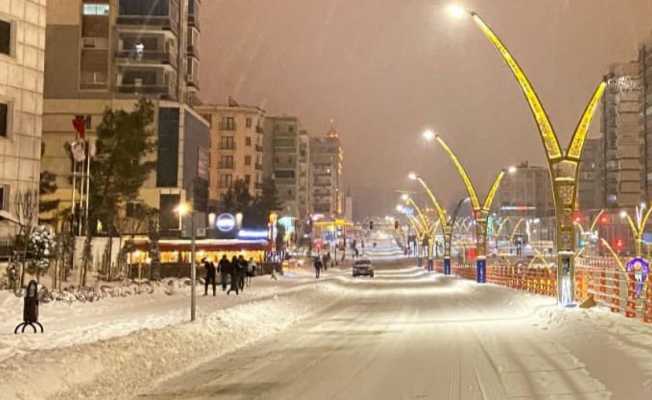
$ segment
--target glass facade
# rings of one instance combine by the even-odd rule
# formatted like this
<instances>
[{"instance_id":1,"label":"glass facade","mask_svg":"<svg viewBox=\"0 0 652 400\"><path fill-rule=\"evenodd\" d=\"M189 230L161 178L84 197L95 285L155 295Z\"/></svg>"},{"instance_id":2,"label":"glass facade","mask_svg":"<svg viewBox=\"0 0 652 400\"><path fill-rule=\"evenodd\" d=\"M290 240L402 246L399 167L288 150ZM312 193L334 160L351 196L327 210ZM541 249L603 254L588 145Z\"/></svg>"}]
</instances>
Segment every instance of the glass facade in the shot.
<instances>
[{"instance_id":1,"label":"glass facade","mask_svg":"<svg viewBox=\"0 0 652 400\"><path fill-rule=\"evenodd\" d=\"M178 179L177 179L179 143L179 134L180 114L178 108L167 108L161 107L159 111L158 126L158 139L157 186L160 187L177 187Z\"/></svg>"}]
</instances>

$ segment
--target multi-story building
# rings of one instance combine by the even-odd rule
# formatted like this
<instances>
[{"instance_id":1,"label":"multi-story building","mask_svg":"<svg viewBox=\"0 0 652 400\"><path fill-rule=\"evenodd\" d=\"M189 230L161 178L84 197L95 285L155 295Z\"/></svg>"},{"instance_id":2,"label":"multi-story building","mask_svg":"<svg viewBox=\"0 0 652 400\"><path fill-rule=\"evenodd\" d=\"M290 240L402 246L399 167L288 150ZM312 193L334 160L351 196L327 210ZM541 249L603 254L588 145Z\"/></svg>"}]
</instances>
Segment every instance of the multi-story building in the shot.
<instances>
[{"instance_id":1,"label":"multi-story building","mask_svg":"<svg viewBox=\"0 0 652 400\"><path fill-rule=\"evenodd\" d=\"M648 202L652 201L652 32L641 46L639 53L639 62L641 93L641 127L643 171L642 176L642 184L643 192Z\"/></svg>"},{"instance_id":2,"label":"multi-story building","mask_svg":"<svg viewBox=\"0 0 652 400\"><path fill-rule=\"evenodd\" d=\"M605 163L605 195L607 207L635 207L642 199L641 187L643 164L641 158L641 82L638 62L629 62L611 65L607 77L608 85L602 100L602 115L601 128L605 143L604 155Z\"/></svg>"},{"instance_id":3,"label":"multi-story building","mask_svg":"<svg viewBox=\"0 0 652 400\"><path fill-rule=\"evenodd\" d=\"M311 138L310 146L311 154L312 196L312 204L311 211L316 214L321 214L332 217L341 216L343 213L343 205L344 199L342 171L343 173L343 151L337 131L332 127L325 136Z\"/></svg>"},{"instance_id":4,"label":"multi-story building","mask_svg":"<svg viewBox=\"0 0 652 400\"><path fill-rule=\"evenodd\" d=\"M13 235L16 230L15 220L20 216L15 203L22 193L38 193L40 166L43 96L46 1L37 2L24 0L2 1L0 5L0 238L5 239Z\"/></svg>"},{"instance_id":5,"label":"multi-story building","mask_svg":"<svg viewBox=\"0 0 652 400\"><path fill-rule=\"evenodd\" d=\"M204 202L208 184L209 124L190 105L198 103L198 59L197 48L199 29L198 17L199 1L192 0L49 0L48 5L46 38L48 46L45 65L44 142L43 169L56 174L58 190L53 196L61 200L61 207L70 208L72 199L71 162L66 146L75 138L71 120L80 115L85 120L88 140L92 142L105 108L131 110L138 99L144 97L152 100L155 107L155 121L152 127L157 143L157 150L150 156L157 166L141 190L140 201L159 210L161 227L165 231L186 229L186 223L181 227L173 209L181 202L190 199ZM203 220L199 211L197 221Z\"/></svg>"},{"instance_id":6,"label":"multi-story building","mask_svg":"<svg viewBox=\"0 0 652 400\"><path fill-rule=\"evenodd\" d=\"M310 137L307 131L301 130L299 137L299 149L297 169L298 174L297 185L297 200L300 207L302 217L306 217L310 212L311 197L312 195L311 190L310 161Z\"/></svg>"},{"instance_id":7,"label":"multi-story building","mask_svg":"<svg viewBox=\"0 0 652 400\"><path fill-rule=\"evenodd\" d=\"M580 165L578 195L578 205L581 210L592 210L604 208L605 201L604 190L604 173L603 152L604 146L603 138L597 138L587 139L584 145L581 164Z\"/></svg>"},{"instance_id":8,"label":"multi-story building","mask_svg":"<svg viewBox=\"0 0 652 400\"><path fill-rule=\"evenodd\" d=\"M263 168L265 177L274 179L279 199L283 204L284 208L283 213L301 221L308 215L308 195L306 191L306 179L308 175L307 169L309 156L309 150L305 145L308 140L307 132L301 129L299 119L293 116L272 116L265 119L264 132L264 155Z\"/></svg>"},{"instance_id":9,"label":"multi-story building","mask_svg":"<svg viewBox=\"0 0 652 400\"><path fill-rule=\"evenodd\" d=\"M554 215L554 206L548 168L538 166L531 166L527 162L523 162L504 176L501 185L494 202L495 206L495 210L503 216L542 218Z\"/></svg>"},{"instance_id":10,"label":"multi-story building","mask_svg":"<svg viewBox=\"0 0 652 400\"><path fill-rule=\"evenodd\" d=\"M239 105L233 101L226 105L206 105L198 107L198 110L206 120L210 121L211 131L209 200L215 206L236 180L243 180L246 184L251 195L258 196L262 193L263 171L263 127L265 111L259 107Z\"/></svg>"}]
</instances>

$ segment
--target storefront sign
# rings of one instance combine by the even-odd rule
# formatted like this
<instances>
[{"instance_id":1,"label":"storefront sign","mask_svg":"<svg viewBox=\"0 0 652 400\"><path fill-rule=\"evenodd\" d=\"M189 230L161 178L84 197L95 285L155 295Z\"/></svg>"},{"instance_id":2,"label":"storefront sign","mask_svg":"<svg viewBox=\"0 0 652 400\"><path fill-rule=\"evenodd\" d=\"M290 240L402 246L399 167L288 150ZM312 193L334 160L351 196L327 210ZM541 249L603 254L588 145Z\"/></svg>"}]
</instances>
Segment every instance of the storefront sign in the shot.
<instances>
[{"instance_id":1,"label":"storefront sign","mask_svg":"<svg viewBox=\"0 0 652 400\"><path fill-rule=\"evenodd\" d=\"M229 232L234 229L236 225L236 219L232 214L224 213L218 216L215 224L218 230L222 232Z\"/></svg>"}]
</instances>

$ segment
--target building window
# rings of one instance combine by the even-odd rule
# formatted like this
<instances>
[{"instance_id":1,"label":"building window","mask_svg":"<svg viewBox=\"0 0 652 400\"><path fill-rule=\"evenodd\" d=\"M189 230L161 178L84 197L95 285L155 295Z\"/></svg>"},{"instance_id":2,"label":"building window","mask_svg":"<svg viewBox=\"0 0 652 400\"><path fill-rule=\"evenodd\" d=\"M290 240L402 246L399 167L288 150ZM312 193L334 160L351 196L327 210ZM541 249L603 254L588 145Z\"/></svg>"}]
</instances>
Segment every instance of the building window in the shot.
<instances>
[{"instance_id":1,"label":"building window","mask_svg":"<svg viewBox=\"0 0 652 400\"><path fill-rule=\"evenodd\" d=\"M8 104L6 103L0 103L0 136L3 137L7 137L9 134L9 112L10 108Z\"/></svg>"},{"instance_id":2,"label":"building window","mask_svg":"<svg viewBox=\"0 0 652 400\"><path fill-rule=\"evenodd\" d=\"M233 156L228 155L230 156L222 156L221 158L219 167L223 169L233 169L234 165Z\"/></svg>"},{"instance_id":3,"label":"building window","mask_svg":"<svg viewBox=\"0 0 652 400\"><path fill-rule=\"evenodd\" d=\"M244 176L244 180L247 186L248 185L249 185L251 181L251 175L246 175Z\"/></svg>"},{"instance_id":4,"label":"building window","mask_svg":"<svg viewBox=\"0 0 652 400\"><path fill-rule=\"evenodd\" d=\"M224 175L220 175L219 186L222 188L231 188L232 184L232 175L230 174L222 174Z\"/></svg>"},{"instance_id":5,"label":"building window","mask_svg":"<svg viewBox=\"0 0 652 400\"><path fill-rule=\"evenodd\" d=\"M9 208L10 190L10 186L8 185L4 185L0 184L0 209L4 210L8 210Z\"/></svg>"},{"instance_id":6,"label":"building window","mask_svg":"<svg viewBox=\"0 0 652 400\"><path fill-rule=\"evenodd\" d=\"M288 132L293 133L294 131L294 126L290 125L289 127L288 125Z\"/></svg>"},{"instance_id":7,"label":"building window","mask_svg":"<svg viewBox=\"0 0 652 400\"><path fill-rule=\"evenodd\" d=\"M252 142L251 137L247 137L246 136L245 141L246 146L251 146L252 144Z\"/></svg>"},{"instance_id":8,"label":"building window","mask_svg":"<svg viewBox=\"0 0 652 400\"><path fill-rule=\"evenodd\" d=\"M251 128L252 126L252 119L250 118L246 118L246 126L247 128Z\"/></svg>"},{"instance_id":9,"label":"building window","mask_svg":"<svg viewBox=\"0 0 652 400\"><path fill-rule=\"evenodd\" d=\"M11 47L12 41L12 26L10 22L2 20L0 20L0 53L7 55L11 55L12 45Z\"/></svg>"},{"instance_id":10,"label":"building window","mask_svg":"<svg viewBox=\"0 0 652 400\"><path fill-rule=\"evenodd\" d=\"M245 166L250 166L251 164L251 156L247 155L244 160Z\"/></svg>"},{"instance_id":11,"label":"building window","mask_svg":"<svg viewBox=\"0 0 652 400\"><path fill-rule=\"evenodd\" d=\"M224 117L222 118L221 127L219 127L223 130L235 130L236 126L235 121L233 117Z\"/></svg>"},{"instance_id":12,"label":"building window","mask_svg":"<svg viewBox=\"0 0 652 400\"><path fill-rule=\"evenodd\" d=\"M83 15L107 16L109 15L109 12L110 8L109 4L84 4L83 7Z\"/></svg>"},{"instance_id":13,"label":"building window","mask_svg":"<svg viewBox=\"0 0 652 400\"><path fill-rule=\"evenodd\" d=\"M220 141L220 149L225 150L231 150L235 149L235 145L233 136L221 136Z\"/></svg>"}]
</instances>

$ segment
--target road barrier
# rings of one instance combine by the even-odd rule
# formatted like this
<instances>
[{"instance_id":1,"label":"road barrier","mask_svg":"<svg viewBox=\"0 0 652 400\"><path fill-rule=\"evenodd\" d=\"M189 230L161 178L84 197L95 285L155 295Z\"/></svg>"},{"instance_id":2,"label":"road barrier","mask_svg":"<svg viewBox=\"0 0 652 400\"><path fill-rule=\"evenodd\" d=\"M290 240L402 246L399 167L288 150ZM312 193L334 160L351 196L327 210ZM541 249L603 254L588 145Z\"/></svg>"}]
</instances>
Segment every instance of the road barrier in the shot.
<instances>
[{"instance_id":1,"label":"road barrier","mask_svg":"<svg viewBox=\"0 0 652 400\"><path fill-rule=\"evenodd\" d=\"M652 323L652 274L648 275L646 282L637 282L637 276L633 271L625 272L611 259L607 257L578 257L576 264L576 282L575 289L577 298L583 300L591 296L600 305L629 318L638 318L647 323ZM487 269L487 282L530 293L555 297L557 288L556 266L552 265L544 266L530 266L523 262L514 262L511 266L509 261L498 259L490 260ZM470 280L476 280L476 274L475 263L453 263L452 268L453 274L462 278ZM443 261L439 259L436 263L436 271L443 272Z\"/></svg>"}]
</instances>

